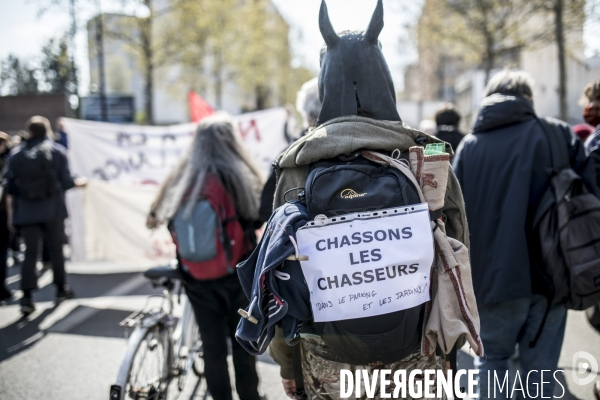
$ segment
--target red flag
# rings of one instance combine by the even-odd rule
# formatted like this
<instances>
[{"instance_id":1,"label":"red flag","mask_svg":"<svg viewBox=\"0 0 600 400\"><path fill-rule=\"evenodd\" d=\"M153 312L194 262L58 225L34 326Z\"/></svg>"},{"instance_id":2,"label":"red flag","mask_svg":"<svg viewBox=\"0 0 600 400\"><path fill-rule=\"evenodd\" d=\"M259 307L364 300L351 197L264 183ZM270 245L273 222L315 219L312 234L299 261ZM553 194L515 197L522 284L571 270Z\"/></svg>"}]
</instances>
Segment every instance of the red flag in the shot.
<instances>
[{"instance_id":1,"label":"red flag","mask_svg":"<svg viewBox=\"0 0 600 400\"><path fill-rule=\"evenodd\" d=\"M190 90L188 94L188 99L189 111L192 122L198 122L205 117L210 115L214 113L213 108L199 95L192 90Z\"/></svg>"}]
</instances>

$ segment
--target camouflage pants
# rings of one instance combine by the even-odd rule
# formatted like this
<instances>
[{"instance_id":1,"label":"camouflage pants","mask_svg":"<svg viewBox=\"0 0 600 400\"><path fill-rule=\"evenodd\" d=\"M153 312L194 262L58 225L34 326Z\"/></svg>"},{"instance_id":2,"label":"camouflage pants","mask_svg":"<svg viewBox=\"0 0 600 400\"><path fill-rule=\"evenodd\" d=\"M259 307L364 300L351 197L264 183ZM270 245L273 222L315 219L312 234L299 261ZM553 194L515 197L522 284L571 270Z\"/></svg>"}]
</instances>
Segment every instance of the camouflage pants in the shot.
<instances>
[{"instance_id":1,"label":"camouflage pants","mask_svg":"<svg viewBox=\"0 0 600 400\"><path fill-rule=\"evenodd\" d=\"M387 392L393 394L395 387L393 380L393 374L399 370L406 370L406 380L411 371L415 369L423 370L427 369L444 370L445 362L443 358L434 356L428 357L422 357L419 350L400 361L385 365L371 366L357 366L329 361L312 353L307 349L318 347L323 351L325 345L321 339L302 338L302 364L305 387L310 400L340 400L340 369L347 369L353 372L359 369L367 370L371 378L375 369L387 369L393 371L389 379L392 381L388 388ZM365 393L364 380L361 380L361 397L355 397L355 393L351 394L350 400L380 399L380 388L377 382L374 397L368 397ZM430 389L430 393L437 393L437 385L433 384ZM407 387L405 399L411 399ZM443 396L443 400L447 399Z\"/></svg>"}]
</instances>

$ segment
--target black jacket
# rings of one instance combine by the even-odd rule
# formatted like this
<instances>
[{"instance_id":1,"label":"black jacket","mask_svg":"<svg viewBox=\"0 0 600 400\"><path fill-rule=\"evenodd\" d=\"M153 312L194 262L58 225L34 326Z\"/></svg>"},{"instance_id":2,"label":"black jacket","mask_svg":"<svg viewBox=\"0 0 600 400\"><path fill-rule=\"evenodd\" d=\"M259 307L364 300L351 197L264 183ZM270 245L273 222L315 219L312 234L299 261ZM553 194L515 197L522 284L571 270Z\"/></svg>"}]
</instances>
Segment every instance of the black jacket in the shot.
<instances>
[{"instance_id":1,"label":"black jacket","mask_svg":"<svg viewBox=\"0 0 600 400\"><path fill-rule=\"evenodd\" d=\"M65 148L61 145L52 141L52 148L51 152L52 158L50 164L55 171L57 191L56 195L43 199L29 199L20 196L19 190L16 184L16 172L11 167L10 160L7 175L8 182L7 185L7 192L14 197L13 204L13 225L16 226L35 224L57 219L65 219L68 215L65 200L65 191L73 187L74 182L70 172ZM16 148L11 151L11 158L19 152L33 147L45 140L50 139L32 139L24 142Z\"/></svg>"},{"instance_id":2,"label":"black jacket","mask_svg":"<svg viewBox=\"0 0 600 400\"><path fill-rule=\"evenodd\" d=\"M463 191L471 236L471 257L473 282L478 305L486 305L519 298L529 297L534 293L544 293L544 286L536 273L540 268L535 236L532 232L532 220L542 195L549 185L548 171L551 167L550 147L535 114L532 104L526 98L495 94L484 99L471 134L467 135L458 148L454 161L454 168ZM563 132L568 143L571 166L579 173L585 175L586 157L582 143L576 139L567 124L552 120Z\"/></svg>"}]
</instances>

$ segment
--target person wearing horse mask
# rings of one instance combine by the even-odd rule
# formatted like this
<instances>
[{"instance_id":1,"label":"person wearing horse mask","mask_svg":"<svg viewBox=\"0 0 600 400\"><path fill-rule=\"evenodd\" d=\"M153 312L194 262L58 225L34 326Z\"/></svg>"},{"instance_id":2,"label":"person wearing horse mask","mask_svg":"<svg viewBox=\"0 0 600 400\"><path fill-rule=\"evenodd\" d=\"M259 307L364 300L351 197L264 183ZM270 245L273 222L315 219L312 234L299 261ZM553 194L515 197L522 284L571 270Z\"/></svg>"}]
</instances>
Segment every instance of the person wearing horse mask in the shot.
<instances>
[{"instance_id":1,"label":"person wearing horse mask","mask_svg":"<svg viewBox=\"0 0 600 400\"><path fill-rule=\"evenodd\" d=\"M320 58L319 95L322 105L316 128L311 128L308 133L283 152L277 159L278 177L274 198L274 210L283 205L297 194L301 200L308 172L314 163L324 160L340 160L360 157L361 151L368 150L408 158L409 148L435 143L445 145L446 153L453 154L451 147L440 140L409 127L402 122L397 110L394 85L378 39L383 26L383 2L379 0L368 27L365 32L349 31L336 33L329 19L326 3L322 0L319 17L319 26L324 42ZM411 324L407 329L416 331L416 346L411 347L408 353L390 362L376 362L359 365L337 361L330 348L320 336L300 334L300 344L293 347L287 344L282 330L278 328L269 348L270 354L279 365L284 388L288 397L333 400L341 398L340 371L365 369L372 376L377 369L403 370L409 375L411 370L422 369L445 370L447 360L442 351L425 351L422 346L424 334L420 323ZM468 231L462 194L453 171L449 168L443 217L446 224L446 234L468 245ZM377 382L374 399L384 398ZM405 398L412 398L407 391ZM435 384L431 393L436 393Z\"/></svg>"}]
</instances>

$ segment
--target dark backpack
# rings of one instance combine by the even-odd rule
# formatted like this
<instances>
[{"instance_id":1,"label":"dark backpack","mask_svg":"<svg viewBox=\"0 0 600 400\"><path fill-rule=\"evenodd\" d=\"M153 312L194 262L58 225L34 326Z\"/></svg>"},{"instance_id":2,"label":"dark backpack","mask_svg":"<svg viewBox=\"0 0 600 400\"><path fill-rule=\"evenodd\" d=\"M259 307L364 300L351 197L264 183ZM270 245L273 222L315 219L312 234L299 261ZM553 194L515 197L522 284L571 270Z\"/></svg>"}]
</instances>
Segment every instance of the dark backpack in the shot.
<instances>
[{"instance_id":1,"label":"dark backpack","mask_svg":"<svg viewBox=\"0 0 600 400\"><path fill-rule=\"evenodd\" d=\"M550 185L543 196L534 219L534 231L539 237L543 268L550 287L548 296L549 304L565 303L568 309L579 310L585 309L600 301L600 199L588 191L581 177L570 166L568 151L568 144L559 128L551 125L547 121L540 119L540 123L550 145L553 169L550 180Z\"/></svg>"},{"instance_id":2,"label":"dark backpack","mask_svg":"<svg viewBox=\"0 0 600 400\"><path fill-rule=\"evenodd\" d=\"M56 173L51 163L53 146L50 141L45 140L34 146L30 147L26 145L18 152L13 156L10 162L10 168L15 177L15 183L19 192L19 196L26 199L36 200L45 199L56 195L58 191Z\"/></svg>"},{"instance_id":3,"label":"dark backpack","mask_svg":"<svg viewBox=\"0 0 600 400\"><path fill-rule=\"evenodd\" d=\"M305 192L305 198L310 220L320 214L330 217L355 212L370 211L421 203L417 189L404 174L397 169L374 163L360 156L360 151L354 154L317 162L309 166ZM400 360L414 352L420 345L422 330L424 304L412 308L378 316L329 322L320 322L308 321L302 328L303 332L319 335L328 346L330 351L318 355L328 360L356 365L365 365L376 362L389 363Z\"/></svg>"},{"instance_id":4,"label":"dark backpack","mask_svg":"<svg viewBox=\"0 0 600 400\"><path fill-rule=\"evenodd\" d=\"M183 269L196 279L201 280L210 280L223 277L234 272L235 266L251 248L251 244L239 221L231 195L225 190L219 180L212 175L208 175L201 193L202 199L194 205L190 216L186 217L187 202L181 204L170 225L170 231L176 246L179 258Z\"/></svg>"}]
</instances>

